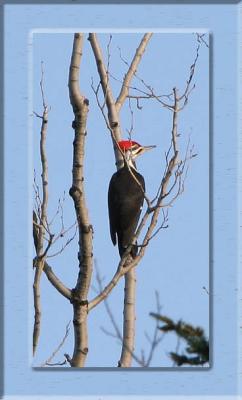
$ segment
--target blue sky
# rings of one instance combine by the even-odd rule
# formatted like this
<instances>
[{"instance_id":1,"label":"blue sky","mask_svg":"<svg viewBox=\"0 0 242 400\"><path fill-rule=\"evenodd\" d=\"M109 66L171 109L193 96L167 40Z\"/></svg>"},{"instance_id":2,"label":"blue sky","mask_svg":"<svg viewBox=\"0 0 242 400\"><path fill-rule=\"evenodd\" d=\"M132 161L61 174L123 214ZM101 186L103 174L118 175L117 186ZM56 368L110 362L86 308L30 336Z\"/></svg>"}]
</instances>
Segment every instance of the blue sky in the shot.
<instances>
[{"instance_id":1,"label":"blue sky","mask_svg":"<svg viewBox=\"0 0 242 400\"><path fill-rule=\"evenodd\" d=\"M188 106L180 113L178 130L183 155L189 138L198 156L191 161L184 192L169 210L169 228L160 232L152 241L144 258L137 269L137 322L136 347L137 355L143 349L148 353L149 345L143 332L153 333L154 322L149 316L149 311L156 311L155 291L159 292L163 313L176 320L181 319L204 328L207 335L209 327L209 297L203 287L209 288L209 216L208 212L209 188L209 51L204 44L200 49L194 82L197 88L191 93ZM41 99L39 87L41 60L44 64L44 83L47 102L51 108L49 115L47 147L49 162L49 215L54 215L59 197L66 193L64 215L66 228L74 222L73 203L68 194L71 183L72 146L73 132L71 128L72 112L69 102L67 82L73 36L69 33L33 33L33 110L41 113ZM86 179L85 184L91 221L94 227L94 255L104 282L108 282L115 270L119 259L117 250L110 241L107 207L107 191L110 178L115 169L113 152L110 137L90 86L92 77L97 85L98 79L94 59L86 34L81 69L81 89L90 100L85 168ZM195 59L197 43L196 35L192 33L155 33L149 43L138 70L138 75L159 94L169 94L174 86L182 93L189 75L191 65ZM133 139L145 145L156 144L157 148L141 157L137 162L138 169L145 177L148 197L154 197L163 173L165 162L164 152L169 148L172 119L172 113L152 100L143 100L141 111L137 109L133 100L134 122ZM42 289L43 307L43 323L39 348L34 365L38 365L48 357L64 333L66 324L71 318L71 308L67 301L61 298L43 277ZM108 338L100 329L101 325L108 330L113 330L102 304L89 315L90 347L86 366L115 366L119 357L119 346L116 339ZM110 71L115 78L121 80L127 68L120 58L119 47L124 58L130 62L143 34L139 33L115 33L112 37L111 48ZM74 287L77 274L77 240L75 240L63 254L48 261L68 287ZM175 349L176 341L171 334L166 336L155 356L151 366L173 366L166 353ZM108 299L121 329L122 327L123 282L120 282ZM38 147L40 120L33 116L34 162L36 172L39 177L39 164ZM132 120L127 103L121 114L122 132L125 139ZM63 359L63 352L72 352L72 331L57 359ZM109 35L100 33L99 36L104 53L106 53ZM112 79L114 95L120 90L120 83ZM132 85L145 89L136 78ZM96 294L91 289L89 299ZM93 286L98 286L93 275ZM106 352L102 350L108 347L113 350Z\"/></svg>"}]
</instances>

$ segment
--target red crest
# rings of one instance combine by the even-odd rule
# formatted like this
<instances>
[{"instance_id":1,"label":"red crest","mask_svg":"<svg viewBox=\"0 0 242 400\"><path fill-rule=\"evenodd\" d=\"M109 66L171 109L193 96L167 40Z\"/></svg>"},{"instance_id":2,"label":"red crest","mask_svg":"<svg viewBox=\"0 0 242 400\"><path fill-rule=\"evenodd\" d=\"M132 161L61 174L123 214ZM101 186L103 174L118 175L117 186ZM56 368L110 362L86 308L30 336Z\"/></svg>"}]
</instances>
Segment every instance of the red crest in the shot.
<instances>
[{"instance_id":1,"label":"red crest","mask_svg":"<svg viewBox=\"0 0 242 400\"><path fill-rule=\"evenodd\" d=\"M121 140L123 141L119 141L118 144L122 152L129 150L132 146L136 144L136 145L140 146L140 144L134 141L130 140Z\"/></svg>"}]
</instances>

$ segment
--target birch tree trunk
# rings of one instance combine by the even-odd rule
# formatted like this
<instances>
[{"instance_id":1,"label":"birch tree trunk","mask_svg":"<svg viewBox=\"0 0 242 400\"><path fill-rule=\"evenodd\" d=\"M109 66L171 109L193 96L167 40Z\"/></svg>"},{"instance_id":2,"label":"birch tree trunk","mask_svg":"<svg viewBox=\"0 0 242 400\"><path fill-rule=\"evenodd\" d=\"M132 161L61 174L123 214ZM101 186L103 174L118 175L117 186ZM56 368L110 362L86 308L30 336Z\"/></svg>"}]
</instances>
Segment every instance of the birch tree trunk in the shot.
<instances>
[{"instance_id":1,"label":"birch tree trunk","mask_svg":"<svg viewBox=\"0 0 242 400\"><path fill-rule=\"evenodd\" d=\"M136 269L132 268L130 271L125 274L124 300L123 319L123 336L121 356L118 366L121 367L130 367L132 363L132 354L134 353L135 343L135 323L136 317L135 310L136 288Z\"/></svg>"},{"instance_id":2,"label":"birch tree trunk","mask_svg":"<svg viewBox=\"0 0 242 400\"><path fill-rule=\"evenodd\" d=\"M73 305L73 309L74 315L73 319L75 342L72 359L69 361L72 367L83 367L85 362L88 351L88 337L87 320L88 304L87 297L91 280L93 264L92 241L93 229L89 219L88 210L86 204L84 186L84 172L83 170L86 132L86 126L88 110L88 100L81 94L79 86L79 77L83 43L83 34L77 32L74 36L73 50L70 67L69 80L69 88L70 100L75 117L73 124L75 135L73 145L73 156L72 185L69 192L74 202L79 231L79 250L78 254L79 270L77 282L75 287L72 291L72 296L71 301Z\"/></svg>"}]
</instances>

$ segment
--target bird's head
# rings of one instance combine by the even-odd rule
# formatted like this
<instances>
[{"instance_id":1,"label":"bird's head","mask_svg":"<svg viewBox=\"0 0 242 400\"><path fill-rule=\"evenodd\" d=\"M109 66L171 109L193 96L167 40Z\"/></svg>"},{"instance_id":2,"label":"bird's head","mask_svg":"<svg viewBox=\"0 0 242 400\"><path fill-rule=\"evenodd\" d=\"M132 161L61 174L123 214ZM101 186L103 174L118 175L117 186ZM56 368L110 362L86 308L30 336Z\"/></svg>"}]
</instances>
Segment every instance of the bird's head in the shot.
<instances>
[{"instance_id":1,"label":"bird's head","mask_svg":"<svg viewBox=\"0 0 242 400\"><path fill-rule=\"evenodd\" d=\"M140 144L134 141L130 140L123 140L118 142L118 145L120 149L128 161L129 159L133 160L145 152L156 147L155 145L143 146Z\"/></svg>"}]
</instances>

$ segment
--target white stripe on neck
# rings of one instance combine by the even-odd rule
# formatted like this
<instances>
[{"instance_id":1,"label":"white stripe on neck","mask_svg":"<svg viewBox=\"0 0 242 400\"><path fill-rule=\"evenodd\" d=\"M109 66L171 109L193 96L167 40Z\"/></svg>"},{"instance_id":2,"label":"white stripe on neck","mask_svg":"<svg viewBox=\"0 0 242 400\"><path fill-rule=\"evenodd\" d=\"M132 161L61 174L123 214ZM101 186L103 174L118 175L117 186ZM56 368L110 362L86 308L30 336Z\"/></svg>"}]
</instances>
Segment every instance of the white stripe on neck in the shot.
<instances>
[{"instance_id":1,"label":"white stripe on neck","mask_svg":"<svg viewBox=\"0 0 242 400\"><path fill-rule=\"evenodd\" d=\"M136 166L135 163L132 158L132 153L131 151L127 151L126 154L126 160L129 166L136 170Z\"/></svg>"}]
</instances>

